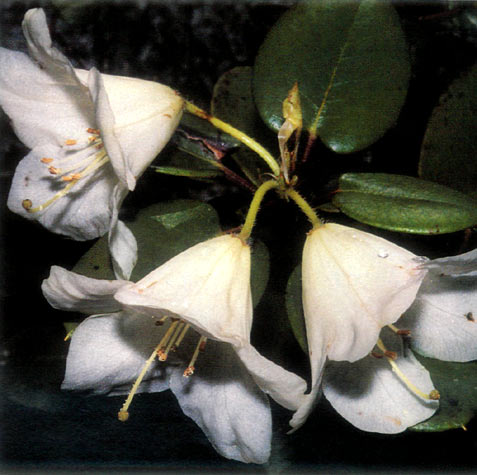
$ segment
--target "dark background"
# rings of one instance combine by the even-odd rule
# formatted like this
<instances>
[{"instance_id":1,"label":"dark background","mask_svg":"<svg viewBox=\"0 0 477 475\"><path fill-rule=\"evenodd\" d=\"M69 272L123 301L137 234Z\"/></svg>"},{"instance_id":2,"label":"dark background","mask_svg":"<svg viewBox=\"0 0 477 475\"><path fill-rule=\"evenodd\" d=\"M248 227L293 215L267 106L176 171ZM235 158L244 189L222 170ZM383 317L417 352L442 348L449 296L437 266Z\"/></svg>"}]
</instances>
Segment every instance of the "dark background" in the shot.
<instances>
[{"instance_id":1,"label":"dark background","mask_svg":"<svg viewBox=\"0 0 477 475\"><path fill-rule=\"evenodd\" d=\"M216 454L199 428L182 413L170 391L136 397L133 417L123 425L115 417L123 398L83 397L59 392L68 344L63 343L65 314L51 309L41 294L40 285L53 264L71 268L92 243L79 243L56 236L8 211L5 204L15 165L28 151L14 136L5 114L1 113L0 167L1 295L0 363L2 372L1 461L4 469L136 470L248 472L364 471L472 471L477 465L477 429L475 420L468 424L468 429L429 434L409 432L391 437L357 431L323 402L304 427L292 436L285 435L290 414L272 403L275 424L272 460L264 467L246 465L226 460ZM151 79L170 85L201 106L207 107L215 83L221 74L237 65L250 65L268 29L291 2L184 2L139 2L78 2L84 7L64 6L67 2L1 2L0 9L1 46L18 50L26 50L20 24L27 8L44 6L54 42L79 68L97 67L102 72ZM430 112L450 82L476 60L477 33L464 10L449 14L444 2L399 3L397 7L409 39L414 70L408 97L397 127L367 151L335 159L317 174L311 159L301 187L310 197L321 198L317 185L327 185L343 171L380 171L416 175L420 145ZM161 200L182 197L206 200L218 210L225 228L240 224L236 212L251 199L249 194L224 181L211 185L146 172L134 194L127 198L123 212ZM264 208L256 234L267 243L274 259L268 302L273 308L283 307L283 283L296 262L303 241L302 220L289 205L273 202ZM257 318L254 339L266 355L285 350L305 376L306 360L294 342L285 323L276 331L263 318ZM390 233L382 233L418 253L434 257L458 253L464 244L465 233L433 237L412 237ZM289 223L279 239L273 231L278 213L282 222ZM273 349L273 341L282 341L282 350ZM266 304L262 302L257 313L267 313ZM314 153L328 154L317 144Z\"/></svg>"}]
</instances>

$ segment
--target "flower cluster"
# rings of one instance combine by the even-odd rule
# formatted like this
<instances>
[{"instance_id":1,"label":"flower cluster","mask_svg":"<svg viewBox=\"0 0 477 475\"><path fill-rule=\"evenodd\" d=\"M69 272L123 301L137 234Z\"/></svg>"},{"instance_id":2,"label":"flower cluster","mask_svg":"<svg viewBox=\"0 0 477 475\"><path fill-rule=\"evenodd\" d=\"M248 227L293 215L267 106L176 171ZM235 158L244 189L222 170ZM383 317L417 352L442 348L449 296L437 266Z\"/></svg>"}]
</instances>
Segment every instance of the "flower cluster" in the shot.
<instances>
[{"instance_id":1,"label":"flower cluster","mask_svg":"<svg viewBox=\"0 0 477 475\"><path fill-rule=\"evenodd\" d=\"M137 282L128 281L136 261L137 247L133 234L117 217L125 193L134 189L137 180L170 139L180 120L185 101L171 88L152 82L77 69L52 45L43 9L29 9L22 24L30 56L0 48L0 102L21 141L31 150L16 169L7 203L12 211L39 222L48 229L82 241L109 233L109 247L118 280L97 280L54 266L41 288L52 307L89 315L72 334L62 389L113 395L128 394L117 418L125 422L134 393L172 390L185 414L199 425L215 448L223 456L244 462L266 463L271 453L272 422L268 396L293 413L290 425L294 431L304 424L321 393L344 418L361 430L395 434L430 417L438 407L439 395L427 371L414 356L413 351L447 361L468 361L477 358L477 326L469 317L477 306L477 250L458 256L428 261L378 236L334 223L322 223L293 187L292 179L280 182L277 175L258 189L241 233L222 235L197 244L172 258ZM314 227L307 235L302 256L302 299L311 371L311 388L304 379L264 357L252 344L251 249L248 241L262 197L268 190L281 187L282 193L295 201L309 217ZM279 145L286 150L286 136Z\"/></svg>"}]
</instances>

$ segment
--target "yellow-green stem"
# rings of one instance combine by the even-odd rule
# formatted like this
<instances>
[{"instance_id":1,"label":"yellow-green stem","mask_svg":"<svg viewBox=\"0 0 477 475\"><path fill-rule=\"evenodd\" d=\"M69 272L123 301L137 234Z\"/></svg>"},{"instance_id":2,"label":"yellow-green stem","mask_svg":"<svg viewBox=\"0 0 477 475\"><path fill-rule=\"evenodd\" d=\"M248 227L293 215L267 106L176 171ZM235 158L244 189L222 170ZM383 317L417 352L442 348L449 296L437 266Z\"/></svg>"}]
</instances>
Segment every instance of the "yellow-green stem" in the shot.
<instances>
[{"instance_id":1,"label":"yellow-green stem","mask_svg":"<svg viewBox=\"0 0 477 475\"><path fill-rule=\"evenodd\" d=\"M270 189L278 187L278 182L274 180L270 180L265 182L259 187L255 193L253 198L248 212L246 218L245 222L239 235L239 237L245 241L249 238L256 219L256 217L260 207L260 205L265 195Z\"/></svg>"},{"instance_id":2,"label":"yellow-green stem","mask_svg":"<svg viewBox=\"0 0 477 475\"><path fill-rule=\"evenodd\" d=\"M304 213L308 218L312 224L314 230L315 229L323 225L323 223L312 208L302 196L294 189L290 188L291 189L286 190L286 194L293 200Z\"/></svg>"},{"instance_id":3,"label":"yellow-green stem","mask_svg":"<svg viewBox=\"0 0 477 475\"><path fill-rule=\"evenodd\" d=\"M253 139L241 131L221 120L211 115L188 101L185 101L185 110L190 113L206 120L217 128L236 138L252 150L256 152L267 164L270 168L273 174L277 177L280 175L280 168L278 164L271 154L266 149Z\"/></svg>"}]
</instances>

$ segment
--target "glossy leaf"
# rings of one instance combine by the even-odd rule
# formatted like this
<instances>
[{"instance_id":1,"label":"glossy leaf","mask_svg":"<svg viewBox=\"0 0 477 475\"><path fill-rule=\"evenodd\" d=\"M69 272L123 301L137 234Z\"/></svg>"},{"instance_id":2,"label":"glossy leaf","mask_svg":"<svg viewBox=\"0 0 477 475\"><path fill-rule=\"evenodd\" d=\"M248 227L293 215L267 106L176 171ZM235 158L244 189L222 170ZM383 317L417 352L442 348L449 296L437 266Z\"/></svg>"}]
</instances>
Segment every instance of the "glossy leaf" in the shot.
<instances>
[{"instance_id":1,"label":"glossy leaf","mask_svg":"<svg viewBox=\"0 0 477 475\"><path fill-rule=\"evenodd\" d=\"M386 174L350 173L341 176L339 182L339 188L333 197L332 202L345 214L363 223L382 228L397 231L420 234L433 234L453 232L474 226L477 222L477 203L469 197L456 191L438 184L406 176Z\"/></svg>"},{"instance_id":2,"label":"glossy leaf","mask_svg":"<svg viewBox=\"0 0 477 475\"><path fill-rule=\"evenodd\" d=\"M435 386L439 391L441 396L438 412L431 418L413 427L412 430L429 432L444 431L449 429L462 428L477 414L477 362L461 363L446 362L424 357L417 355L421 362L431 374L431 377Z\"/></svg>"},{"instance_id":3,"label":"glossy leaf","mask_svg":"<svg viewBox=\"0 0 477 475\"><path fill-rule=\"evenodd\" d=\"M140 211L133 220L126 222L138 242L138 260L131 276L131 281L137 281L147 274L179 253L196 244L219 235L221 230L217 213L212 207L199 201L185 200L178 200L154 204ZM107 235L97 241L90 249L77 263L72 271L99 279L115 279L110 260L108 246ZM267 247L262 242L256 241L252 249L252 294L254 303L258 303L265 289L268 280L269 268L269 259Z\"/></svg>"},{"instance_id":4,"label":"glossy leaf","mask_svg":"<svg viewBox=\"0 0 477 475\"><path fill-rule=\"evenodd\" d=\"M454 81L447 92L440 98L440 103L433 111L422 145L419 169L420 177L451 187L468 194L477 199L477 162L476 158L477 148L477 99L475 91L477 90L477 66L474 66L466 75Z\"/></svg>"},{"instance_id":5,"label":"glossy leaf","mask_svg":"<svg viewBox=\"0 0 477 475\"><path fill-rule=\"evenodd\" d=\"M254 70L254 93L257 106L264 121L274 130L278 130L283 121L282 114L282 103L294 83L298 81L305 127L313 136L318 136L330 148L339 153L349 153L365 148L381 137L395 122L405 98L410 74L410 66L406 43L399 19L390 2L379 0L367 0L344 2L337 0L318 0L301 3L284 14L269 33L256 58Z\"/></svg>"},{"instance_id":6,"label":"glossy leaf","mask_svg":"<svg viewBox=\"0 0 477 475\"><path fill-rule=\"evenodd\" d=\"M302 299L301 265L298 265L293 271L290 276L287 284L286 295L286 308L291 327L295 338L304 352L308 355L308 350L306 334L306 329L303 310Z\"/></svg>"},{"instance_id":7,"label":"glossy leaf","mask_svg":"<svg viewBox=\"0 0 477 475\"><path fill-rule=\"evenodd\" d=\"M237 128L256 140L271 152L277 148L277 139L275 134L271 133L269 129L265 127L255 105L252 92L252 67L236 67L222 75L214 87L211 109L213 115ZM241 144L238 140L234 139L238 149L230 155L249 180L257 186L261 183L260 176L264 171L268 171L265 164L257 154Z\"/></svg>"}]
</instances>

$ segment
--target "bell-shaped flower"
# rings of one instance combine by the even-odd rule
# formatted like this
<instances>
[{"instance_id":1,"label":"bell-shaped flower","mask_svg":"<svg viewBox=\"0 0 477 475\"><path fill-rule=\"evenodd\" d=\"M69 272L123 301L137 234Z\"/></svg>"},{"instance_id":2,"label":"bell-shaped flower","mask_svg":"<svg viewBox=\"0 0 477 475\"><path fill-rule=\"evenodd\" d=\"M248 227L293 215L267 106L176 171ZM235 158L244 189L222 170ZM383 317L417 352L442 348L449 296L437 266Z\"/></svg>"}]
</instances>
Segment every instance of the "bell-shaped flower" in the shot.
<instances>
[{"instance_id":1,"label":"bell-shaped flower","mask_svg":"<svg viewBox=\"0 0 477 475\"><path fill-rule=\"evenodd\" d=\"M126 277L134 264L135 240L124 225L118 225L118 209L128 190L134 190L136 181L169 140L176 128L182 114L183 100L175 91L166 86L151 81L101 74L94 68L89 71L73 68L68 59L53 46L42 8L27 11L22 25L30 56L23 53L0 48L0 104L11 120L16 134L31 151L17 166L7 203L11 210L27 218L37 220L49 230L79 240L92 239L110 231L110 243L116 265Z\"/></svg>"},{"instance_id":2,"label":"bell-shaped flower","mask_svg":"<svg viewBox=\"0 0 477 475\"><path fill-rule=\"evenodd\" d=\"M323 376L322 387L324 395L338 412L356 427L373 432L395 433L430 417L437 407L437 401L428 400L427 395L436 394L428 373L415 358L411 350L427 356L446 361L466 362L477 359L477 326L474 316L477 311L477 249L465 254L422 262L418 268L428 271L412 305L398 321L382 331L382 339L378 341L377 351L354 363L340 362L328 362ZM387 348L397 349L397 352L386 352ZM394 372L389 371L389 362Z\"/></svg>"},{"instance_id":3,"label":"bell-shaped flower","mask_svg":"<svg viewBox=\"0 0 477 475\"><path fill-rule=\"evenodd\" d=\"M252 305L250 287L250 247L237 237L226 235L196 245L173 258L135 284L125 281L98 281L54 267L42 287L45 296L54 308L104 314L89 317L75 330L68 355L63 389L88 390L95 393L115 395L127 393L132 383L137 380L118 416L125 421L134 392L156 392L171 388L185 413L199 425L219 453L226 457L246 462L265 463L269 457L271 438L271 417L266 392L290 410L296 410L301 403L306 387L305 381L261 356L250 343L250 330L252 322Z\"/></svg>"},{"instance_id":4,"label":"bell-shaped flower","mask_svg":"<svg viewBox=\"0 0 477 475\"><path fill-rule=\"evenodd\" d=\"M397 355L396 349L388 350L379 338L382 328L397 321L413 302L427 271L418 267L422 260L404 249L382 238L348 227L332 223L327 223L312 230L307 237L303 253L302 270L303 304L312 374L312 389L305 402L295 414L291 422L292 427L298 427L304 422L320 391L323 371L326 361L342 361L352 363L361 360L371 353L376 344L380 346L388 363ZM420 381L427 390L429 384L428 375L415 359L400 357L399 361L414 375L422 374L424 379ZM386 391L373 391L370 385L369 399L370 407L382 408L381 417L398 417L386 413L386 405L380 401L380 395L385 395ZM429 408L435 411L435 402L431 403L424 397L421 412L409 419L415 423L430 416ZM409 379L399 368L398 362L393 362L395 384L406 385ZM373 369L377 363L368 366L366 361L359 361L357 368L363 367L383 384L384 379L377 375L382 371ZM403 419L397 427L403 431L407 426ZM354 396L352 384L349 388L350 399ZM397 376L400 370L404 378ZM338 364L339 368L348 366Z\"/></svg>"}]
</instances>

